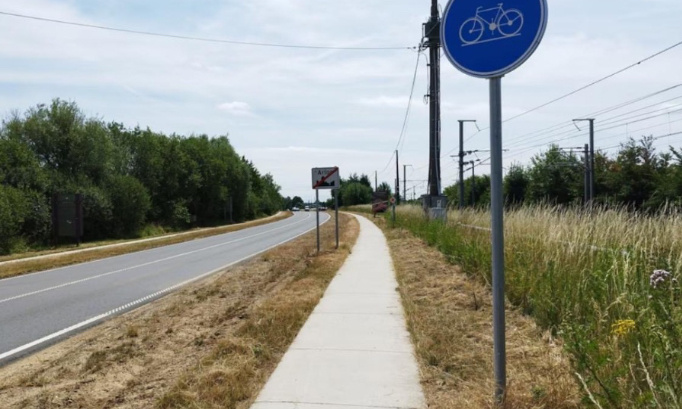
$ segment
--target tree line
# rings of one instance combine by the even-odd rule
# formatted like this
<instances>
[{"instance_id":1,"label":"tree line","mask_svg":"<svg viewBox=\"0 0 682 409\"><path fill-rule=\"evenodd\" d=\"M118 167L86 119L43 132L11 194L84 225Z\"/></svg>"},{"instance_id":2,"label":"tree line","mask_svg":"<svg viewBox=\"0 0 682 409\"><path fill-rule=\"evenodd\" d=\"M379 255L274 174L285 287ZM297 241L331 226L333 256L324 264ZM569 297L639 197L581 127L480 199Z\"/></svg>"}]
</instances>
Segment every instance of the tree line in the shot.
<instances>
[{"instance_id":1,"label":"tree line","mask_svg":"<svg viewBox=\"0 0 682 409\"><path fill-rule=\"evenodd\" d=\"M615 155L610 156L603 152L595 152L595 192L594 203L605 206L624 206L633 210L656 211L667 205L682 206L682 151L670 146L668 151L659 153L654 147L654 137L646 136L638 140L631 138L621 146ZM533 157L529 166L516 164L511 166L504 179L504 190L506 205L515 206L524 204L545 203L560 205L578 205L584 203L585 171L584 159L574 153L563 150L558 145L552 145L548 150ZM486 207L490 201L490 177L486 175L465 178L465 204L469 206ZM456 183L443 190L449 199L450 205L455 207L459 202L459 187Z\"/></svg>"},{"instance_id":2,"label":"tree line","mask_svg":"<svg viewBox=\"0 0 682 409\"><path fill-rule=\"evenodd\" d=\"M276 212L282 205L280 189L270 174L262 175L249 160L237 154L226 135L221 137L167 135L147 129L129 128L117 122L106 123L98 118L87 118L75 103L57 99L48 104L41 104L29 109L22 115L15 113L2 122L0 129L0 254L48 244L52 233L51 198L54 193L79 193L83 195L84 240L93 240L139 236L148 225L181 230L193 225L205 226L232 221L242 221Z\"/></svg>"}]
</instances>

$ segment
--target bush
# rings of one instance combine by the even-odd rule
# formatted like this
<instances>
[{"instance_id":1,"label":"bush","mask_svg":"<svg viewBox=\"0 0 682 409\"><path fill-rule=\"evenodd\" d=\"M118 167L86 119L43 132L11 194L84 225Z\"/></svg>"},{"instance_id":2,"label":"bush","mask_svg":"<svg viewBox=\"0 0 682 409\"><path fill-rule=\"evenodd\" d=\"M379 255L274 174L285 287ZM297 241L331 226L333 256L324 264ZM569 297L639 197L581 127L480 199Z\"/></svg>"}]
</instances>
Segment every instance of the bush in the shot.
<instances>
[{"instance_id":1,"label":"bush","mask_svg":"<svg viewBox=\"0 0 682 409\"><path fill-rule=\"evenodd\" d=\"M188 227L191 219L191 216L187 207L183 202L174 202L172 209L172 218L170 222L173 227L178 228L184 228Z\"/></svg>"},{"instance_id":2,"label":"bush","mask_svg":"<svg viewBox=\"0 0 682 409\"><path fill-rule=\"evenodd\" d=\"M104 190L93 186L79 189L79 191L83 196L84 239L88 240L103 239L111 236L113 231L113 207L110 199Z\"/></svg>"},{"instance_id":3,"label":"bush","mask_svg":"<svg viewBox=\"0 0 682 409\"><path fill-rule=\"evenodd\" d=\"M23 233L29 244L35 244L44 245L48 243L51 237L52 227L51 204L47 197L42 193L34 191L25 191L24 195L26 203L26 212L22 228Z\"/></svg>"},{"instance_id":4,"label":"bush","mask_svg":"<svg viewBox=\"0 0 682 409\"><path fill-rule=\"evenodd\" d=\"M21 237L22 227L26 217L28 207L26 198L21 190L7 186L0 185L0 254L9 254L18 244L24 242Z\"/></svg>"},{"instance_id":5,"label":"bush","mask_svg":"<svg viewBox=\"0 0 682 409\"><path fill-rule=\"evenodd\" d=\"M147 190L140 181L131 176L117 176L112 179L109 184L108 189L113 210L113 216L114 234L117 236L130 236L138 233L144 225L147 213L151 207L151 201Z\"/></svg>"}]
</instances>

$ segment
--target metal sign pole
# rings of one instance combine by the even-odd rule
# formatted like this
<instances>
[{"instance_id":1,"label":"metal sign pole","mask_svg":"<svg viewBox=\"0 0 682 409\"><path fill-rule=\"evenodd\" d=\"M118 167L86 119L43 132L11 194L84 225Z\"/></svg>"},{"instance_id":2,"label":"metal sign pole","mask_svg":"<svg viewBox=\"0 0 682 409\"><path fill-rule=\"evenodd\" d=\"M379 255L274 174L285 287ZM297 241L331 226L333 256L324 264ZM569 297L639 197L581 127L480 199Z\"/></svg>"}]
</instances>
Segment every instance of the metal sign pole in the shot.
<instances>
[{"instance_id":1,"label":"metal sign pole","mask_svg":"<svg viewBox=\"0 0 682 409\"><path fill-rule=\"evenodd\" d=\"M339 230L338 209L338 190L334 190L335 202L335 210L336 230L336 249L340 248L339 247Z\"/></svg>"},{"instance_id":2,"label":"metal sign pole","mask_svg":"<svg viewBox=\"0 0 682 409\"><path fill-rule=\"evenodd\" d=\"M319 255L320 249L320 233L319 214L319 206L317 206L317 203L319 203L319 191L320 190L316 189L316 222L317 242L317 252Z\"/></svg>"},{"instance_id":3,"label":"metal sign pole","mask_svg":"<svg viewBox=\"0 0 682 409\"><path fill-rule=\"evenodd\" d=\"M441 33L445 55L456 68L469 75L490 80L490 127L492 256L493 308L494 372L496 383L495 397L500 404L504 398L506 386L505 318L504 299L505 280L504 273L504 231L502 133L501 78L523 64L535 51L543 38L547 24L547 0L506 0L498 5L497 11L499 16L505 15L504 22L498 17L494 20L490 31L486 29L487 21L478 14L482 11L481 0L449 0L443 14Z\"/></svg>"},{"instance_id":4,"label":"metal sign pole","mask_svg":"<svg viewBox=\"0 0 682 409\"><path fill-rule=\"evenodd\" d=\"M496 385L495 395L499 402L504 397L506 386L506 363L504 290L505 286L504 258L503 181L502 132L501 85L501 77L490 78L490 117L491 183L492 247L493 316L494 366Z\"/></svg>"}]
</instances>

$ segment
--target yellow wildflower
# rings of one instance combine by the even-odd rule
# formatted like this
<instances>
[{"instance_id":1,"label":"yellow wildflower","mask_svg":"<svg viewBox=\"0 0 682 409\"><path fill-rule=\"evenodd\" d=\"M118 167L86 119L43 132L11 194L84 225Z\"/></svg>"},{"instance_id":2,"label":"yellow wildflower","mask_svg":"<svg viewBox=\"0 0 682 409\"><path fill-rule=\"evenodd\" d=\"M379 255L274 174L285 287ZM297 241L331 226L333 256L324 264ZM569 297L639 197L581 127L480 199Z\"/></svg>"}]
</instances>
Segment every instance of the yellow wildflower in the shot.
<instances>
[{"instance_id":1,"label":"yellow wildflower","mask_svg":"<svg viewBox=\"0 0 682 409\"><path fill-rule=\"evenodd\" d=\"M617 320L611 327L611 334L619 336L625 335L635 329L636 324L634 320L626 319L628 320Z\"/></svg>"}]
</instances>

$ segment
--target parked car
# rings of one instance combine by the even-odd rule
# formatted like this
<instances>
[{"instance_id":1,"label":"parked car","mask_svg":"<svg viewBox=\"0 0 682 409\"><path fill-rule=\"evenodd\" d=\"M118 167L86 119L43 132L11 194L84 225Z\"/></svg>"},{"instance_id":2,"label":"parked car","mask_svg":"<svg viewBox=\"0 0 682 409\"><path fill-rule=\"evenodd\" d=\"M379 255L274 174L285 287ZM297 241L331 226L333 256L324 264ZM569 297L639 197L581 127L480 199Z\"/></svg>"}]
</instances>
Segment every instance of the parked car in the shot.
<instances>
[{"instance_id":1,"label":"parked car","mask_svg":"<svg viewBox=\"0 0 682 409\"><path fill-rule=\"evenodd\" d=\"M291 210L295 212L300 210L298 207L294 206Z\"/></svg>"},{"instance_id":2,"label":"parked car","mask_svg":"<svg viewBox=\"0 0 682 409\"><path fill-rule=\"evenodd\" d=\"M305 206L304 210L307 212L310 211L310 207L309 206Z\"/></svg>"},{"instance_id":3,"label":"parked car","mask_svg":"<svg viewBox=\"0 0 682 409\"><path fill-rule=\"evenodd\" d=\"M325 206L320 206L320 211L326 211L327 209L327 207Z\"/></svg>"}]
</instances>

